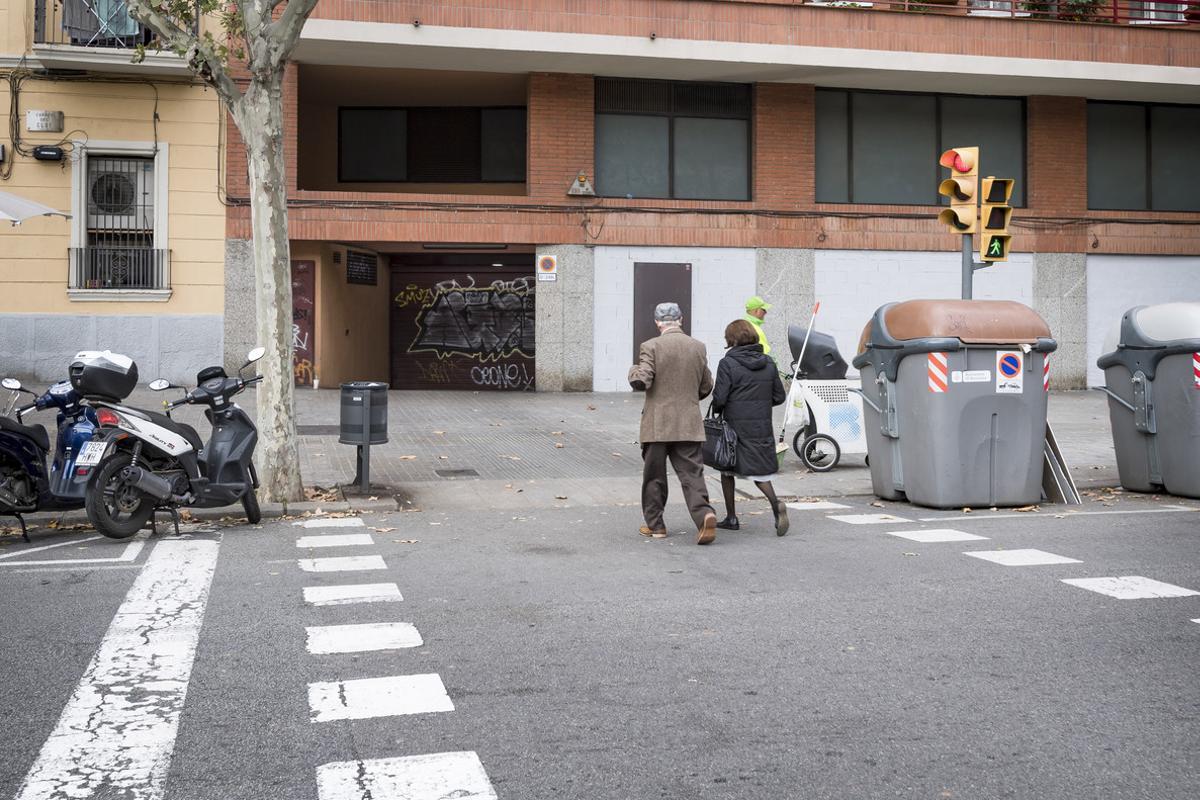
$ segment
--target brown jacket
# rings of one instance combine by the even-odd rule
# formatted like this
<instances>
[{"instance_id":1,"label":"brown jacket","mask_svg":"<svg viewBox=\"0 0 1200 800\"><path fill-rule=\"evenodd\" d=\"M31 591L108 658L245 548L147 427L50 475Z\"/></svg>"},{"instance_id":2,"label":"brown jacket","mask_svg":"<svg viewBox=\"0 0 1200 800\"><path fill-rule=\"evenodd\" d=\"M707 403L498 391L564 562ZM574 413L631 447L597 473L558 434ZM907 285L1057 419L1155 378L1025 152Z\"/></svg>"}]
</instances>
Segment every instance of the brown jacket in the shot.
<instances>
[{"instance_id":1,"label":"brown jacket","mask_svg":"<svg viewBox=\"0 0 1200 800\"><path fill-rule=\"evenodd\" d=\"M701 442L705 440L699 401L708 396L714 387L704 344L685 334L679 328L671 328L640 346L639 363L629 371L629 381L633 388L646 391L639 438L642 443L659 442Z\"/></svg>"}]
</instances>

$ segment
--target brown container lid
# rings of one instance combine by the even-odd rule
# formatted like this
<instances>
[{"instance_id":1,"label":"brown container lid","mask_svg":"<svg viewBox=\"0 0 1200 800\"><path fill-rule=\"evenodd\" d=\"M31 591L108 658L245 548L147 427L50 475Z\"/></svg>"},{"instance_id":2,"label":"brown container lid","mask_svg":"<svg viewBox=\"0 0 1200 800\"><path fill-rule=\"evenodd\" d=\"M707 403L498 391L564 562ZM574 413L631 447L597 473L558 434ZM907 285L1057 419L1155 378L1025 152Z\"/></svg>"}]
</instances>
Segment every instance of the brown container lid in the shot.
<instances>
[{"instance_id":1,"label":"brown container lid","mask_svg":"<svg viewBox=\"0 0 1200 800\"><path fill-rule=\"evenodd\" d=\"M908 340L926 338L956 338L966 344L1003 344L1036 343L1038 339L1051 336L1049 327L1037 313L1024 304L1012 301L974 300L914 300L894 304L885 311L884 320L888 333L895 340ZM869 332L865 330L860 344L860 350L865 344Z\"/></svg>"}]
</instances>

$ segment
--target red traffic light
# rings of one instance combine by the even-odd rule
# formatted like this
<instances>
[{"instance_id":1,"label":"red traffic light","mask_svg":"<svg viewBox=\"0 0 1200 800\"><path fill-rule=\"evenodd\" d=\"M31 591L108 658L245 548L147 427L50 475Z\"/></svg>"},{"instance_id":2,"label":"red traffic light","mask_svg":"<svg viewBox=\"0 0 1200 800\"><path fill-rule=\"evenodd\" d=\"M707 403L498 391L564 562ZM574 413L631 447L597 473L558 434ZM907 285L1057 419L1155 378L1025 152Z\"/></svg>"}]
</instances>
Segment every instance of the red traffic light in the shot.
<instances>
[{"instance_id":1,"label":"red traffic light","mask_svg":"<svg viewBox=\"0 0 1200 800\"><path fill-rule=\"evenodd\" d=\"M964 174L974 172L978 161L978 147L955 148L944 151L938 161L941 166L951 169L955 172Z\"/></svg>"}]
</instances>

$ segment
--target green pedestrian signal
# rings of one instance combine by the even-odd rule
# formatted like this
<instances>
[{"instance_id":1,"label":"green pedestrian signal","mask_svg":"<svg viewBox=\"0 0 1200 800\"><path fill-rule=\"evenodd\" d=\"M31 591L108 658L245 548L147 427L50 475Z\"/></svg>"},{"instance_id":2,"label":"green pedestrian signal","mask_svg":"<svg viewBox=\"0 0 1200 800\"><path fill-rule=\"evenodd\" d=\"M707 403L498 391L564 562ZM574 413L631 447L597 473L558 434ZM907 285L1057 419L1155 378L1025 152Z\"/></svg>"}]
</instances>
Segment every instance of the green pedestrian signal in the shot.
<instances>
[{"instance_id":1,"label":"green pedestrian signal","mask_svg":"<svg viewBox=\"0 0 1200 800\"><path fill-rule=\"evenodd\" d=\"M993 257L1003 257L1003 246L1001 240L997 238L992 238L988 251L988 256Z\"/></svg>"},{"instance_id":2,"label":"green pedestrian signal","mask_svg":"<svg viewBox=\"0 0 1200 800\"><path fill-rule=\"evenodd\" d=\"M982 180L982 205L980 215L979 238L979 255L981 260L987 262L1007 261L1011 240L1008 228L1013 210L1009 204L1013 190L1014 180L1007 178L997 178L989 176Z\"/></svg>"}]
</instances>

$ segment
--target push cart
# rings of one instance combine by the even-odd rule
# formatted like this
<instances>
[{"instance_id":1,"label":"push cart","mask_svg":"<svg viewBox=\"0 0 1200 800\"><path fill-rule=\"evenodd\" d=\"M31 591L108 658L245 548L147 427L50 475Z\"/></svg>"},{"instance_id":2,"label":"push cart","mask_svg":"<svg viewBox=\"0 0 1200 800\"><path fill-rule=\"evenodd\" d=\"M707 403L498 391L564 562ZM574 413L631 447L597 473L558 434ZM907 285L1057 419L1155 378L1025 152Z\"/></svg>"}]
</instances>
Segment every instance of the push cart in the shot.
<instances>
[{"instance_id":1,"label":"push cart","mask_svg":"<svg viewBox=\"0 0 1200 800\"><path fill-rule=\"evenodd\" d=\"M794 430L792 448L807 468L816 472L826 472L837 466L843 455L866 455L867 449L862 399L855 391L858 381L846 380L847 366L831 335L812 330L819 303L807 328L790 324L788 331L789 344L793 359L792 370L793 375L785 408L784 427L779 440L785 441L788 430Z\"/></svg>"}]
</instances>

